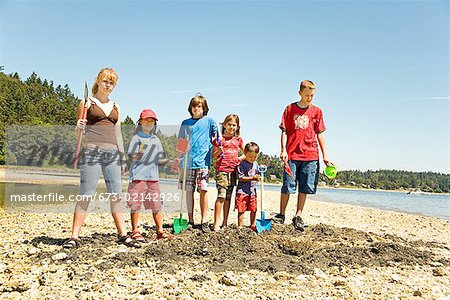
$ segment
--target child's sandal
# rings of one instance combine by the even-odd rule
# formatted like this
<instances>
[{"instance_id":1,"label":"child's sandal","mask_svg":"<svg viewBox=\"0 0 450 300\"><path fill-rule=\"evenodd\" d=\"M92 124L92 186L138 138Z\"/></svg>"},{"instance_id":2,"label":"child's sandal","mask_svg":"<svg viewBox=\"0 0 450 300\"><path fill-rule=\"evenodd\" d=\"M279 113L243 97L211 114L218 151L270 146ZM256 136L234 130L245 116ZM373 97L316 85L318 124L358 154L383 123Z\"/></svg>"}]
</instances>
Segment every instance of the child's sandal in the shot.
<instances>
[{"instance_id":1,"label":"child's sandal","mask_svg":"<svg viewBox=\"0 0 450 300\"><path fill-rule=\"evenodd\" d=\"M62 245L63 248L66 249L70 249L77 248L80 244L79 240L75 238L68 238L70 239L66 239Z\"/></svg>"},{"instance_id":2,"label":"child's sandal","mask_svg":"<svg viewBox=\"0 0 450 300\"><path fill-rule=\"evenodd\" d=\"M156 238L158 240L163 239L167 239L169 240L173 238L175 236L172 234L168 233L164 231L160 233L157 233Z\"/></svg>"},{"instance_id":3,"label":"child's sandal","mask_svg":"<svg viewBox=\"0 0 450 300\"><path fill-rule=\"evenodd\" d=\"M131 233L130 237L136 241L139 242L145 242L145 238L142 236L140 231L138 230L132 232Z\"/></svg>"},{"instance_id":4,"label":"child's sandal","mask_svg":"<svg viewBox=\"0 0 450 300\"><path fill-rule=\"evenodd\" d=\"M141 247L140 243L132 239L129 235L124 235L126 236L119 237L118 242L120 244L122 244L128 247L140 248Z\"/></svg>"}]
</instances>

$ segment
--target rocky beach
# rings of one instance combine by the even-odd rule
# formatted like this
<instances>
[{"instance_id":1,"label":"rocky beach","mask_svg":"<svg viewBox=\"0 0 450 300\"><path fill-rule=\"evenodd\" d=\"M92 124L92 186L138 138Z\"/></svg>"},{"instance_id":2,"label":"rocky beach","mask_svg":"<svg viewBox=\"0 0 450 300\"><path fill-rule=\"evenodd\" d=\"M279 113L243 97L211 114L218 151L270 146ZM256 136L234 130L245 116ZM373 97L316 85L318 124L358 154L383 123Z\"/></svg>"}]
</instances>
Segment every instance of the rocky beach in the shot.
<instances>
[{"instance_id":1,"label":"rocky beach","mask_svg":"<svg viewBox=\"0 0 450 300\"><path fill-rule=\"evenodd\" d=\"M230 226L218 233L201 234L199 228L184 232L171 240L156 240L151 214L141 214L141 227L148 240L140 249L130 248L118 244L111 215L106 213L88 213L81 235L81 247L66 251L59 245L69 236L72 219L71 213L29 213L0 208L0 298L9 299L244 299L450 299L450 224L449 220L321 201L319 196L311 196L307 202L302 216L308 226L304 232L295 231L289 221L284 225L275 224L269 232L257 234L246 228L240 230L235 224L238 215L234 210L230 214ZM266 213L276 212L279 204L279 193L268 190L265 194ZM292 218L296 201L292 198L288 208L287 221ZM164 219L168 231L176 214L165 214ZM209 207L213 208L216 192L212 187L209 193ZM208 213L211 221L213 213L211 208ZM127 226L131 228L127 216ZM72 202L63 205L73 206Z\"/></svg>"}]
</instances>

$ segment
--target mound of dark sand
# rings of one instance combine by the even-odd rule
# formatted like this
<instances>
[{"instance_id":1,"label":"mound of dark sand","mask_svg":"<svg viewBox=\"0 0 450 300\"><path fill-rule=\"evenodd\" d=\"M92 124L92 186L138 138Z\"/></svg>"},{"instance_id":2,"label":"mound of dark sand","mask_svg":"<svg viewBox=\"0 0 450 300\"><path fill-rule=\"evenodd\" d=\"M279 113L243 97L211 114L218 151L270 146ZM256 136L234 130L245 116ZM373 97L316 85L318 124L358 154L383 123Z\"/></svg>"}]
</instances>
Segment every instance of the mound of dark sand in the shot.
<instances>
[{"instance_id":1,"label":"mound of dark sand","mask_svg":"<svg viewBox=\"0 0 450 300\"><path fill-rule=\"evenodd\" d=\"M111 234L97 234L90 237L84 237L79 248L68 251L68 258L54 263L61 264L80 262L97 262L96 267L102 270L123 267L127 265L145 267L146 261L150 259L156 262L156 267L167 272L173 272L181 268L199 265L213 272L231 271L244 271L253 269L269 273L284 271L294 274L313 274L315 267L324 270L334 267L365 267L402 265L425 265L433 261L437 261L448 267L449 261L436 255L425 248L438 248L443 247L436 243L412 242L390 235L378 235L348 228L339 228L321 224L309 227L303 232L296 231L291 225L281 225L275 224L271 231L257 234L248 229L239 229L233 225L218 233L201 234L199 230L187 231L170 240L151 241L143 244L141 249L128 249L124 251L112 251L112 246L116 247L116 236ZM34 258L37 260L47 259L59 251L41 253ZM32 244L43 243L52 238L41 237L33 239ZM150 238L154 232L150 229L147 234Z\"/></svg>"}]
</instances>

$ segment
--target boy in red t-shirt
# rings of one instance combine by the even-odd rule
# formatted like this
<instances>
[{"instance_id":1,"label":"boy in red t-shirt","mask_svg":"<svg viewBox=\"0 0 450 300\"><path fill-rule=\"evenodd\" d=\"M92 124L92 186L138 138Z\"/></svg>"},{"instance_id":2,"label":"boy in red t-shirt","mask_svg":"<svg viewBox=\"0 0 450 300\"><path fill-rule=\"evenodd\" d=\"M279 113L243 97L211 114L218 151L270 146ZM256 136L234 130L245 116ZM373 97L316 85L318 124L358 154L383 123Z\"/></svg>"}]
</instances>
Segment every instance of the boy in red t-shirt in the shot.
<instances>
[{"instance_id":1,"label":"boy in red t-shirt","mask_svg":"<svg viewBox=\"0 0 450 300\"><path fill-rule=\"evenodd\" d=\"M307 194L316 194L319 175L319 156L318 145L321 149L324 163L328 166L334 164L328 159L324 137L325 125L323 119L322 110L318 107L312 104L315 91L315 86L313 82L309 80L303 80L300 85L299 94L301 98L298 102L292 103L286 107L283 113L281 123L279 127L282 131L281 138L281 151L280 158L288 163L294 177L289 176L285 171L283 175L283 185L281 190L280 203L280 213L273 217L273 221L280 223L284 223L285 219L285 212L289 199L290 194L295 194L298 187L298 192L297 211L292 221L295 228L302 231L304 230L304 224L301 215L306 200Z\"/></svg>"}]
</instances>

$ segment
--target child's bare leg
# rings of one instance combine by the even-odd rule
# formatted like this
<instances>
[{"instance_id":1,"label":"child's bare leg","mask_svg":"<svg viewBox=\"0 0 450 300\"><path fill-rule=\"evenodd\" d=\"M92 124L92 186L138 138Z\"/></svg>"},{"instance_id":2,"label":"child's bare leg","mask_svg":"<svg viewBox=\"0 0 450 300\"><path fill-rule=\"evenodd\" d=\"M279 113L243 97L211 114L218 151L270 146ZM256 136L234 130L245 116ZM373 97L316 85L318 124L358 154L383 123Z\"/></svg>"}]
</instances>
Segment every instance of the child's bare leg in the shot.
<instances>
[{"instance_id":1,"label":"child's bare leg","mask_svg":"<svg viewBox=\"0 0 450 300\"><path fill-rule=\"evenodd\" d=\"M139 215L139 211L132 211L130 215L131 215L132 231L134 231L138 230L138 223Z\"/></svg>"},{"instance_id":2,"label":"child's bare leg","mask_svg":"<svg viewBox=\"0 0 450 300\"><path fill-rule=\"evenodd\" d=\"M201 224L202 224L207 222L207 218L208 200L207 191L200 190L200 200L201 218Z\"/></svg>"},{"instance_id":3,"label":"child's bare leg","mask_svg":"<svg viewBox=\"0 0 450 300\"><path fill-rule=\"evenodd\" d=\"M158 212L153 211L153 217L156 227L157 233L160 234L163 232L163 219L161 211L156 211Z\"/></svg>"},{"instance_id":4,"label":"child's bare leg","mask_svg":"<svg viewBox=\"0 0 450 300\"><path fill-rule=\"evenodd\" d=\"M225 199L223 198L217 198L216 202L215 202L214 221L213 227L214 231L220 230L219 223L220 214L222 210L222 208L224 204Z\"/></svg>"},{"instance_id":5,"label":"child's bare leg","mask_svg":"<svg viewBox=\"0 0 450 300\"><path fill-rule=\"evenodd\" d=\"M282 193L280 195L280 214L285 215L286 208L288 204L290 194L286 194Z\"/></svg>"},{"instance_id":6,"label":"child's bare leg","mask_svg":"<svg viewBox=\"0 0 450 300\"><path fill-rule=\"evenodd\" d=\"M186 199L188 214L189 222L193 223L194 221L193 213L194 199L194 191L186 191Z\"/></svg>"},{"instance_id":7,"label":"child's bare leg","mask_svg":"<svg viewBox=\"0 0 450 300\"><path fill-rule=\"evenodd\" d=\"M255 227L256 225L256 211L254 212L250 212L250 219L251 227Z\"/></svg>"},{"instance_id":8,"label":"child's bare leg","mask_svg":"<svg viewBox=\"0 0 450 300\"><path fill-rule=\"evenodd\" d=\"M222 227L226 227L227 226L229 213L230 208L231 204L231 200L225 200L223 206L223 218Z\"/></svg>"},{"instance_id":9,"label":"child's bare leg","mask_svg":"<svg viewBox=\"0 0 450 300\"><path fill-rule=\"evenodd\" d=\"M239 212L238 215L238 225L239 227L243 227L244 225L244 212Z\"/></svg>"},{"instance_id":10,"label":"child's bare leg","mask_svg":"<svg viewBox=\"0 0 450 300\"><path fill-rule=\"evenodd\" d=\"M301 216L306 200L307 194L301 193L299 193L298 196L297 203L297 207L296 216Z\"/></svg>"}]
</instances>

